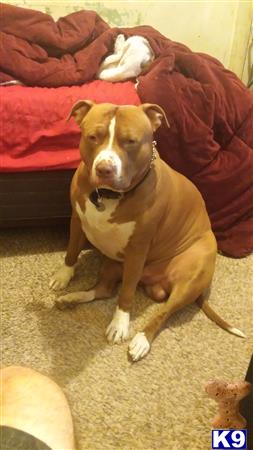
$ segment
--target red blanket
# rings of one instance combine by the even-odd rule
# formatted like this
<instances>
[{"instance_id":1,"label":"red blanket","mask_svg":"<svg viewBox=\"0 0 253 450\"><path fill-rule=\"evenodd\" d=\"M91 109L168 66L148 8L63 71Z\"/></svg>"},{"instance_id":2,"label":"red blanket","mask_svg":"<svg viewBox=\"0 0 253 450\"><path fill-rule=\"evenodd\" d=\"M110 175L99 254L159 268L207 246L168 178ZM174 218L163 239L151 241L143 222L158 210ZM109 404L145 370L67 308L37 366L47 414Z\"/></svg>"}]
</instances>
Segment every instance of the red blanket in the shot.
<instances>
[{"instance_id":1,"label":"red blanket","mask_svg":"<svg viewBox=\"0 0 253 450\"><path fill-rule=\"evenodd\" d=\"M125 103L139 105L140 101L132 82L113 83L97 80L80 86L49 88L14 86L0 87L0 114L3 132L0 138L0 172L17 172L76 168L80 161L79 143L80 139L80 129L73 119L67 122L67 118L74 103L81 99L89 99L98 103L109 102L124 105Z\"/></svg>"},{"instance_id":2,"label":"red blanket","mask_svg":"<svg viewBox=\"0 0 253 450\"><path fill-rule=\"evenodd\" d=\"M108 53L112 52L115 36L121 31L127 36L135 34L142 35L148 39L157 58L146 74L139 78L138 94L143 102L151 102L160 104L166 112L171 125L170 131L163 127L157 133L158 144L161 155L171 166L185 174L197 185L204 197L220 249L225 253L237 257L252 253L253 246L253 96L234 74L228 71L215 59L206 55L194 53L182 44L174 43L150 27L139 27L128 29L111 29L95 12L81 11L70 15L55 22L50 16L39 12L6 5L1 6L1 18L0 81L11 79L18 79L29 85L53 87L66 85L81 84L93 79L101 61Z\"/></svg>"}]
</instances>

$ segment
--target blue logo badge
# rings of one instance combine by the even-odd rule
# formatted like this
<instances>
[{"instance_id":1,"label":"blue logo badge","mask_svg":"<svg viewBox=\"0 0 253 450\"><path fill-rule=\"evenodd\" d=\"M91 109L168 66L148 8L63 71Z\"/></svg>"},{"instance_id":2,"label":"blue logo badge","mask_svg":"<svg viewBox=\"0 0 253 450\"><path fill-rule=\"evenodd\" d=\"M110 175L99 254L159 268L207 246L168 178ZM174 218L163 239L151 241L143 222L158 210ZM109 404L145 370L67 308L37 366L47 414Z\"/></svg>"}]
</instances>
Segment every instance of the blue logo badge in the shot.
<instances>
[{"instance_id":1,"label":"blue logo badge","mask_svg":"<svg viewBox=\"0 0 253 450\"><path fill-rule=\"evenodd\" d=\"M244 430L212 430L212 450L221 449L234 449L247 450L247 430L243 429Z\"/></svg>"}]
</instances>

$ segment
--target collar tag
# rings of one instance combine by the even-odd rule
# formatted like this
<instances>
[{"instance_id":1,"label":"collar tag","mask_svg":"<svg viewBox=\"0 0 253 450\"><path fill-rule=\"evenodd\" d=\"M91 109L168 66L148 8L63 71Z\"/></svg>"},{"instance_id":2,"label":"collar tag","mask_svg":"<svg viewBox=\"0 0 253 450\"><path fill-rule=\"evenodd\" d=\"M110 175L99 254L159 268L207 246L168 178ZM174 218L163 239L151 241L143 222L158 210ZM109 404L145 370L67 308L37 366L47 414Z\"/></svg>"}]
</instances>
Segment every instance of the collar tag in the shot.
<instances>
[{"instance_id":1,"label":"collar tag","mask_svg":"<svg viewBox=\"0 0 253 450\"><path fill-rule=\"evenodd\" d=\"M96 187L96 191L95 191L97 196L96 205L95 205L98 211L102 211L101 212L105 210L105 206L103 202L102 196L97 188Z\"/></svg>"},{"instance_id":2,"label":"collar tag","mask_svg":"<svg viewBox=\"0 0 253 450\"><path fill-rule=\"evenodd\" d=\"M123 198L124 193L110 190L111 189L97 188L93 191L92 191L89 197L90 201L92 202L98 211L103 211L107 208L106 207L103 201L103 198L108 199L119 199Z\"/></svg>"}]
</instances>

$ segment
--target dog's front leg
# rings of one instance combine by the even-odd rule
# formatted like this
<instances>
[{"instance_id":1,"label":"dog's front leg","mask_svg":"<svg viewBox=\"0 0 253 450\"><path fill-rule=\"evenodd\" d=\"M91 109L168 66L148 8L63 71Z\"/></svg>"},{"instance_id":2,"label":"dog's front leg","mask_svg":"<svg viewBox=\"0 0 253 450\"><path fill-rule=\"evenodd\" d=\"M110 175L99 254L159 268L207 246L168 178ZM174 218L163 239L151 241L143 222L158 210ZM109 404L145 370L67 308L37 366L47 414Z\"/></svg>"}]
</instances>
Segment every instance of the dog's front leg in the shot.
<instances>
[{"instance_id":1,"label":"dog's front leg","mask_svg":"<svg viewBox=\"0 0 253 450\"><path fill-rule=\"evenodd\" d=\"M126 248L123 269L123 274L122 285L119 293L118 302L114 316L106 331L106 335L109 342L114 343L119 343L125 341L128 337L129 331L130 313L136 289L137 285L141 278L149 247L147 244L137 245L133 242Z\"/></svg>"},{"instance_id":2,"label":"dog's front leg","mask_svg":"<svg viewBox=\"0 0 253 450\"><path fill-rule=\"evenodd\" d=\"M58 269L51 279L49 285L52 289L57 290L64 289L68 284L71 279L74 275L75 265L77 261L78 257L80 253L83 249L87 240L85 235L81 227L81 223L79 218L73 211L70 226L70 236L64 265Z\"/></svg>"}]
</instances>

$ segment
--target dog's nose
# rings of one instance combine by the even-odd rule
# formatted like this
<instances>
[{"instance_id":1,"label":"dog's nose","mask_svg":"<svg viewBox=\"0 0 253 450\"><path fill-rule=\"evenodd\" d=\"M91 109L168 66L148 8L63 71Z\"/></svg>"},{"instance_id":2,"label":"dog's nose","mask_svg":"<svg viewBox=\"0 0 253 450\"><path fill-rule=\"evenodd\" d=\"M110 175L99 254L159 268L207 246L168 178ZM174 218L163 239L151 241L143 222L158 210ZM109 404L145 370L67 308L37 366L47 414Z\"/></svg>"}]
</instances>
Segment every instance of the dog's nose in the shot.
<instances>
[{"instance_id":1,"label":"dog's nose","mask_svg":"<svg viewBox=\"0 0 253 450\"><path fill-rule=\"evenodd\" d=\"M105 161L100 161L96 166L96 174L100 177L108 177L112 176L115 170L113 165L112 162L104 160Z\"/></svg>"}]
</instances>

